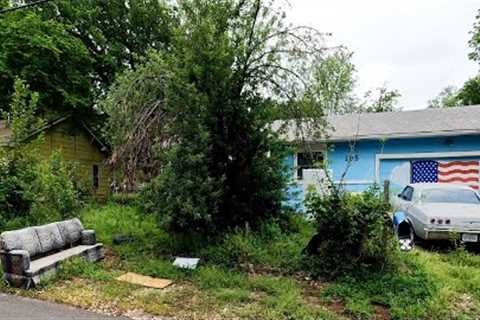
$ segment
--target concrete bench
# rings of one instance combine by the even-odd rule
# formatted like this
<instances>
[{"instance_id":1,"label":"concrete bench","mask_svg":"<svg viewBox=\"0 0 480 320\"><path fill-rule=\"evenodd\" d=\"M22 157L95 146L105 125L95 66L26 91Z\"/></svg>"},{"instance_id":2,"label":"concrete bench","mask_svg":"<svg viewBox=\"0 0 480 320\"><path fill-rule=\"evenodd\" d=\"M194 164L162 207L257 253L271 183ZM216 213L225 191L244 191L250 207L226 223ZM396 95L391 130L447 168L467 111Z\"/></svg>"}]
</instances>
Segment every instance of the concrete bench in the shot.
<instances>
[{"instance_id":1,"label":"concrete bench","mask_svg":"<svg viewBox=\"0 0 480 320\"><path fill-rule=\"evenodd\" d=\"M97 243L94 230L85 230L79 219L75 218L74 219L53 223L41 226L31 227L13 231L7 231L0 234L0 257L4 273L4 279L9 282L12 286L26 288L27 289L39 284L42 280L49 278L55 273L58 266L61 262L73 257L82 256L89 261L93 262L103 258L103 244Z\"/></svg>"}]
</instances>

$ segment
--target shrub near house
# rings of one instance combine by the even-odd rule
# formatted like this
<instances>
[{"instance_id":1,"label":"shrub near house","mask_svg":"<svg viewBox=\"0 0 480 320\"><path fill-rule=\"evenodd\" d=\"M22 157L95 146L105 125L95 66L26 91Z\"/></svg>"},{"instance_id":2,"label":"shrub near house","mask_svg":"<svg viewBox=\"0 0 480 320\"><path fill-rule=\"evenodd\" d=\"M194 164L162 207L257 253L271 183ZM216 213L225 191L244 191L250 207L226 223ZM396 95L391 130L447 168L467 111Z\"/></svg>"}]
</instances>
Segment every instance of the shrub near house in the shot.
<instances>
[{"instance_id":1,"label":"shrub near house","mask_svg":"<svg viewBox=\"0 0 480 320\"><path fill-rule=\"evenodd\" d=\"M53 129L45 125L36 115L36 107L37 95L29 91L22 81L17 81L15 87L15 94L12 100L11 110L5 117L9 119L8 128L5 124L1 130L3 141L3 146L0 150L0 230L13 229L33 224L38 224L64 218L74 214L80 203L81 194L86 190L82 185L80 178L73 162L64 162L61 149L53 149L55 138L55 134L43 135L43 128Z\"/></svg>"},{"instance_id":2,"label":"shrub near house","mask_svg":"<svg viewBox=\"0 0 480 320\"><path fill-rule=\"evenodd\" d=\"M312 192L308 195L306 205L308 214L312 215L316 220L317 234L307 248L312 257L313 269L314 273L329 277L335 277L343 273L364 269L383 269L387 267L395 267L396 244L394 240L389 213L390 205L383 200L381 193L375 188L360 194L350 194L334 188L332 194L321 196Z\"/></svg>"},{"instance_id":3,"label":"shrub near house","mask_svg":"<svg viewBox=\"0 0 480 320\"><path fill-rule=\"evenodd\" d=\"M70 163L70 166L75 168L75 174L76 182L81 184L85 187L85 191L93 195L99 199L104 199L108 196L110 180L110 172L106 164L107 156L107 147L94 135L91 132L87 125L70 117L62 117L34 129L33 134L28 140L30 142L41 134L42 138L37 143L36 148L41 159L47 159L51 156L56 153L63 159ZM12 129L6 121L0 121L0 146L6 147L11 146Z\"/></svg>"}]
</instances>

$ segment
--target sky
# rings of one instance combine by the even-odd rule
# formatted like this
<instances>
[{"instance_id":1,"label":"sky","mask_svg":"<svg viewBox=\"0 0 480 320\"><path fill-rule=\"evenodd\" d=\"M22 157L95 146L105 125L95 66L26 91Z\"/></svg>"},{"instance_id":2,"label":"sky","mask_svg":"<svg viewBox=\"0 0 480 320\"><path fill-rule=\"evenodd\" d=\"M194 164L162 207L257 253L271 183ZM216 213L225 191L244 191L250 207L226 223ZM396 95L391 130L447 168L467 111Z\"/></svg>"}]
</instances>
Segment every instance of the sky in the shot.
<instances>
[{"instance_id":1,"label":"sky","mask_svg":"<svg viewBox=\"0 0 480 320\"><path fill-rule=\"evenodd\" d=\"M360 96L367 90L385 85L390 89L396 89L402 94L398 105L405 110L426 108L428 101L436 96L445 87L451 85L461 87L465 80L475 75L479 69L479 65L468 59L469 48L468 43L477 11L480 7L480 0L310 0L289 0L290 6L286 9L288 19L295 24L312 26L323 32L330 32L334 35L328 39L328 45L343 45L353 52L353 61L357 69L358 84L356 90Z\"/></svg>"}]
</instances>

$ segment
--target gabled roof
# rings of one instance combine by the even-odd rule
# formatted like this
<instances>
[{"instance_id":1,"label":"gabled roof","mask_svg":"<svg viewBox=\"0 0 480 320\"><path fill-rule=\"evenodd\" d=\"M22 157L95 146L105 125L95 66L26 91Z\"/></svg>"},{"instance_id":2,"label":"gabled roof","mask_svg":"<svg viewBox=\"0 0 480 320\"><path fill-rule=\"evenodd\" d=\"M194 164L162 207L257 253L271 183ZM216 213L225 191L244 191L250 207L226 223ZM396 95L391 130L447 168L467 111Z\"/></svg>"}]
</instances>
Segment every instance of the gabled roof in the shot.
<instances>
[{"instance_id":1,"label":"gabled roof","mask_svg":"<svg viewBox=\"0 0 480 320\"><path fill-rule=\"evenodd\" d=\"M12 133L11 128L7 126L7 121L4 120L0 120L0 146L8 146ZM52 128L61 123L66 121L72 117L68 115L67 116L63 116L50 121L46 123L41 127L35 130L31 133L29 137L32 137L48 129ZM104 152L108 151L108 147L96 136L91 128L83 121L79 121L79 125L83 127L89 134L93 139L95 143L99 146L100 151Z\"/></svg>"},{"instance_id":2,"label":"gabled roof","mask_svg":"<svg viewBox=\"0 0 480 320\"><path fill-rule=\"evenodd\" d=\"M409 138L465 135L480 134L480 105L475 106L416 110L412 111L373 113L347 114L345 115L333 115L328 117L328 123L332 128L329 132L329 136L326 140L334 142L339 141L402 138ZM284 137L289 141L296 141L297 133L296 125L292 122L287 127L287 131ZM274 128L279 128L282 122L277 121L274 125ZM306 137L306 140L316 140Z\"/></svg>"}]
</instances>

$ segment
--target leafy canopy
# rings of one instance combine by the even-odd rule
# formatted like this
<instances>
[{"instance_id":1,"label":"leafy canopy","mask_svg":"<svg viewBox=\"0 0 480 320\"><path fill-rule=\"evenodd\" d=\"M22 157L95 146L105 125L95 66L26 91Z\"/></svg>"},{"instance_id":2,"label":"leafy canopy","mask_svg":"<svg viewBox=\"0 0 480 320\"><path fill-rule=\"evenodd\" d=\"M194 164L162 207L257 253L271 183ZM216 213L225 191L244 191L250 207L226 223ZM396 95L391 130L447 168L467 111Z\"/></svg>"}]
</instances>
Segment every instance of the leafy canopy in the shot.
<instances>
[{"instance_id":1,"label":"leafy canopy","mask_svg":"<svg viewBox=\"0 0 480 320\"><path fill-rule=\"evenodd\" d=\"M461 102L458 96L459 91L456 87L452 86L446 86L438 95L438 96L433 99L428 101L428 107L430 108L434 108L453 107L461 105Z\"/></svg>"},{"instance_id":2,"label":"leafy canopy","mask_svg":"<svg viewBox=\"0 0 480 320\"><path fill-rule=\"evenodd\" d=\"M357 100L354 96L353 92L356 82L355 74L356 70L355 67L351 61L352 53L343 50L339 50L327 56L314 66L313 83L310 89L310 95L317 100L314 105L320 106L329 113L343 114L355 111L357 107Z\"/></svg>"},{"instance_id":3,"label":"leafy canopy","mask_svg":"<svg viewBox=\"0 0 480 320\"><path fill-rule=\"evenodd\" d=\"M462 105L476 105L480 104L480 75L466 81L463 86L461 90L458 93L458 100L460 100Z\"/></svg>"},{"instance_id":4,"label":"leafy canopy","mask_svg":"<svg viewBox=\"0 0 480 320\"><path fill-rule=\"evenodd\" d=\"M460 89L450 86L443 89L437 97L429 101L429 107L437 108L438 107L450 107L474 105L480 104L480 75L478 75L466 81ZM480 63L480 11L479 9L472 31L471 30L472 37L469 42L469 45L472 50L469 55L469 58L473 61Z\"/></svg>"},{"instance_id":5,"label":"leafy canopy","mask_svg":"<svg viewBox=\"0 0 480 320\"><path fill-rule=\"evenodd\" d=\"M43 125L43 120L39 118L35 115L38 103L38 93L34 92L32 93L23 80L17 79L14 84L14 94L11 101L9 111L4 113L3 117L7 119L7 123L12 131L12 136L11 141L15 151L15 146L18 146L25 142L30 135Z\"/></svg>"},{"instance_id":6,"label":"leafy canopy","mask_svg":"<svg viewBox=\"0 0 480 320\"><path fill-rule=\"evenodd\" d=\"M465 82L462 88L458 89L452 86L447 87L443 89L437 97L429 101L429 107L432 108L455 107L461 106L476 105L480 104L480 76L477 76L470 79Z\"/></svg>"},{"instance_id":7,"label":"leafy canopy","mask_svg":"<svg viewBox=\"0 0 480 320\"><path fill-rule=\"evenodd\" d=\"M92 71L92 62L87 50L79 40L72 37L66 32L64 25L50 20L43 20L34 13L17 12L1 15L0 21L0 110L8 111L8 103L13 92L14 81L18 77L27 82L32 90L39 92L38 103L42 111L53 110L64 112L74 110L80 113L92 105L92 80L90 75Z\"/></svg>"},{"instance_id":8,"label":"leafy canopy","mask_svg":"<svg viewBox=\"0 0 480 320\"><path fill-rule=\"evenodd\" d=\"M0 16L0 110L8 112L8 102L13 93L13 84L16 77L24 79L31 89L39 93L39 112L56 114L73 113L84 118L99 118L94 106L98 98L104 95L106 89L113 81L117 73L127 69L134 68L138 60L151 48L165 48L168 44L170 36L170 27L176 24L172 13L162 1L82 0L74 1L60 0L5 14ZM1 1L0 5L16 5L17 1Z\"/></svg>"},{"instance_id":9,"label":"leafy canopy","mask_svg":"<svg viewBox=\"0 0 480 320\"><path fill-rule=\"evenodd\" d=\"M43 19L56 21L64 26L65 31L72 37L80 41L88 51L90 57L93 61L93 70L96 86L101 89L98 93L102 93L113 81L118 72L135 67L138 61L150 49L167 48L171 35L171 27L176 24L173 11L161 0L111 0L107 1L101 0L59 0L38 8L37 12Z\"/></svg>"},{"instance_id":10,"label":"leafy canopy","mask_svg":"<svg viewBox=\"0 0 480 320\"><path fill-rule=\"evenodd\" d=\"M364 96L365 100L359 109L365 112L375 113L382 112L389 112L398 110L397 108L398 100L402 95L396 90L391 90L384 86L371 90L367 91Z\"/></svg>"},{"instance_id":11,"label":"leafy canopy","mask_svg":"<svg viewBox=\"0 0 480 320\"><path fill-rule=\"evenodd\" d=\"M476 16L476 20L473 26L473 30L471 31L472 37L469 42L469 45L472 50L469 55L469 58L474 61L480 62L480 9L479 9Z\"/></svg>"}]
</instances>

